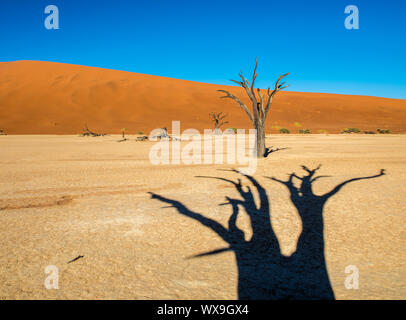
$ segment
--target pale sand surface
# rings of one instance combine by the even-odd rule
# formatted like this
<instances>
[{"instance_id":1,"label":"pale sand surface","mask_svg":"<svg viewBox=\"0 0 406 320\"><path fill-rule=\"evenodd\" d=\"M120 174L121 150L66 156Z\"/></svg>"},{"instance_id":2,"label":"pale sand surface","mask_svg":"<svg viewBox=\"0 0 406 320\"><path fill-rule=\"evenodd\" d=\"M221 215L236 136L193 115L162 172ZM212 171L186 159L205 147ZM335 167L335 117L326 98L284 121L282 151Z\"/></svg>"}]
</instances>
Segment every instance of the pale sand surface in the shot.
<instances>
[{"instance_id":1,"label":"pale sand surface","mask_svg":"<svg viewBox=\"0 0 406 320\"><path fill-rule=\"evenodd\" d=\"M239 199L239 194L231 184L219 180L196 178L200 175L238 179L237 173L217 170L232 167L231 165L151 166L148 155L152 142L134 142L117 143L118 136L87 138L75 136L0 136L0 235L0 299L7 299L221 299L237 299L237 271L234 254L230 252L199 258L187 259L193 255L225 247L226 243L217 235L194 220L181 215L173 208L163 208L166 204L150 198L149 191L180 201L189 208L226 225L232 211L230 206L219 206L227 196ZM272 222L284 255L290 255L295 251L297 239L301 230L301 224L286 187L265 177L270 175L285 180L288 173L303 174L301 164L313 168L322 163L319 174L332 176L314 182L314 192L321 195L347 179L377 174L382 167L387 174L375 179L359 181L349 184L327 202L324 212L326 263L336 299L406 299L406 202L406 136L329 135L291 136L276 135L267 138L267 144L278 148L289 148L274 153L259 162L255 177L266 190L270 201ZM356 265L360 272L360 290L347 290L344 285L346 275L344 271L347 265ZM60 275L59 290L47 290L44 286L46 265L57 265ZM246 232L246 240L252 234L246 216L240 215L236 224ZM66 263L80 255L85 257L72 263ZM243 178L244 185L250 184Z\"/></svg>"}]
</instances>

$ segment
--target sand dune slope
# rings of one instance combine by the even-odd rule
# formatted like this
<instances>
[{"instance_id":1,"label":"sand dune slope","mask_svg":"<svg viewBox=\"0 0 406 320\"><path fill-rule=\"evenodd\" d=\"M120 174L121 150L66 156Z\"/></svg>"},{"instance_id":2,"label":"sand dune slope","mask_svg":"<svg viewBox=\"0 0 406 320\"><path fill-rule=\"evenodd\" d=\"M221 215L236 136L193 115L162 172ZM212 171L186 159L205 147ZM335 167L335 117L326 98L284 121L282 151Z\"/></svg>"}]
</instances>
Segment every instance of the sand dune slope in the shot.
<instances>
[{"instance_id":1,"label":"sand dune slope","mask_svg":"<svg viewBox=\"0 0 406 320\"><path fill-rule=\"evenodd\" d=\"M50 62L19 61L0 63L0 128L10 134L79 134L85 123L93 130L117 134L124 126L130 134L142 131L146 133L155 128L162 127L171 127L171 120L181 120L182 129L193 128L200 130L211 127L208 113L212 111L221 111L229 113L229 127L249 128L250 125L243 111L230 100L220 99L221 94L215 91L219 89L226 89L245 98L240 88L201 83L134 73ZM275 100L266 131L275 132L272 126L278 125L296 132L295 121L314 132L324 129L331 133L336 133L347 127L357 127L363 130L375 130L379 128L389 128L395 133L406 132L406 100L387 99L374 97L292 92L282 92Z\"/></svg>"}]
</instances>

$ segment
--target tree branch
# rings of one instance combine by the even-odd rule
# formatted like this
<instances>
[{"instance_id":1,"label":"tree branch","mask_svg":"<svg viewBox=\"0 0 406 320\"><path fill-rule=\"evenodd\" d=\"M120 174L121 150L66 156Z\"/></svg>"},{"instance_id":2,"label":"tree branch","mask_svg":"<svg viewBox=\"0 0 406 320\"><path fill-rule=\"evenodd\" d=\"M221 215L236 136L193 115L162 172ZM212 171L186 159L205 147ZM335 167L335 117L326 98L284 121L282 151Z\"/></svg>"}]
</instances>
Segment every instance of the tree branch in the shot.
<instances>
[{"instance_id":1,"label":"tree branch","mask_svg":"<svg viewBox=\"0 0 406 320\"><path fill-rule=\"evenodd\" d=\"M280 82L281 80L290 74L291 73L287 73L285 74L280 76L276 82L275 85L274 90L271 92L269 87L267 92L268 96L267 104L266 105L264 114L264 118L265 120L267 116L271 105L272 105L273 97L280 91L290 86L288 85L284 86L284 84L287 82L283 82L281 85Z\"/></svg>"},{"instance_id":2,"label":"tree branch","mask_svg":"<svg viewBox=\"0 0 406 320\"><path fill-rule=\"evenodd\" d=\"M232 99L237 102L240 106L246 113L251 121L252 122L254 122L254 119L252 114L244 103L238 98L229 92L225 90L217 90L218 92L222 92L226 94L227 95L220 98L228 98Z\"/></svg>"},{"instance_id":3,"label":"tree branch","mask_svg":"<svg viewBox=\"0 0 406 320\"><path fill-rule=\"evenodd\" d=\"M240 79L241 77L242 82L237 81L233 80L230 80L238 84L245 89L245 90L251 101L254 101L254 97L253 97L251 92L250 89L250 85L247 79L243 77L242 70L239 74Z\"/></svg>"},{"instance_id":4,"label":"tree branch","mask_svg":"<svg viewBox=\"0 0 406 320\"><path fill-rule=\"evenodd\" d=\"M262 120L265 111L264 110L263 105L264 101L264 97L263 94L262 94L260 89L259 88L257 89L258 95L260 98L260 109L261 113L260 117Z\"/></svg>"}]
</instances>

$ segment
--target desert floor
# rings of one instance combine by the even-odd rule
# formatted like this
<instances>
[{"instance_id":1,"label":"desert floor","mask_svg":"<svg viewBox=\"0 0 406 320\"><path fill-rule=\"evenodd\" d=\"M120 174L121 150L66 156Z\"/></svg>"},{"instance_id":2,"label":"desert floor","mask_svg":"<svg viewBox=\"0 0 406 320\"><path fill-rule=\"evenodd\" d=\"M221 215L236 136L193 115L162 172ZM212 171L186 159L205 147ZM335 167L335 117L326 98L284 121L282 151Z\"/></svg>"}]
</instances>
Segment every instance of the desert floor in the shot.
<instances>
[{"instance_id":1,"label":"desert floor","mask_svg":"<svg viewBox=\"0 0 406 320\"><path fill-rule=\"evenodd\" d=\"M226 226L232 211L231 205L218 206L226 202L225 197L241 198L232 184L221 180L195 177L200 176L222 177L236 181L240 177L244 186L251 184L235 172L218 170L236 167L232 165L151 165L148 152L154 143L129 141L117 143L119 137L27 136L0 136L0 235L0 299L236 299L238 275L234 253L228 252L197 258L188 258L194 255L226 247L226 243L210 229L156 199L151 199L151 192L179 201L192 210L215 220ZM325 256L329 275L336 299L406 299L406 184L406 135L374 135L272 135L267 138L267 145L282 149L261 160L254 176L266 190L270 202L272 223L283 253L288 256L294 252L301 229L301 221L285 186L266 177L275 177L285 181L291 172L303 177L302 164L312 169L323 164L317 174L331 176L313 182L314 194L324 194L348 179L375 175L386 168L386 175L372 179L350 182L328 201L324 209ZM59 268L59 289L49 290L44 287L45 269L49 264ZM358 266L360 276L358 290L345 289L345 268L350 265ZM252 233L247 215L238 215L237 224L244 232L247 240ZM67 263L81 254L81 259Z\"/></svg>"}]
</instances>

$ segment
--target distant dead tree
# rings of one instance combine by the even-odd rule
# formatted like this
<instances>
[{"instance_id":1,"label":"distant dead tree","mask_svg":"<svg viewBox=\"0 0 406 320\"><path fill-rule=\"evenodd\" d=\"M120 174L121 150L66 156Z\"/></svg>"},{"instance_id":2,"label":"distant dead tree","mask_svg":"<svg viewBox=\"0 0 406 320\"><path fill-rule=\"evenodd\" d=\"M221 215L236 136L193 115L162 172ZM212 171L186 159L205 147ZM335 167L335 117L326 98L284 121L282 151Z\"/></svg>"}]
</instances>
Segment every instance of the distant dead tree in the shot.
<instances>
[{"instance_id":1,"label":"distant dead tree","mask_svg":"<svg viewBox=\"0 0 406 320\"><path fill-rule=\"evenodd\" d=\"M108 134L101 134L95 133L89 130L87 124L85 124L85 128L84 126L82 136L91 136L95 137L100 136L104 136Z\"/></svg>"},{"instance_id":2,"label":"distant dead tree","mask_svg":"<svg viewBox=\"0 0 406 320\"><path fill-rule=\"evenodd\" d=\"M255 59L255 66L251 83L244 77L242 72L238 73L242 81L233 80L229 80L241 86L246 92L252 103L252 113L249 109L239 98L225 90L217 90L226 94L226 95L220 98L229 98L238 103L248 116L253 125L256 130L256 156L262 159L265 155L265 124L268 113L273 101L274 96L280 91L288 87L285 82L280 83L283 78L289 75L289 73L280 76L276 82L273 91L269 87L267 90L267 99L265 99L260 89L255 89L254 86L258 74L256 72L258 64L257 59Z\"/></svg>"},{"instance_id":3,"label":"distant dead tree","mask_svg":"<svg viewBox=\"0 0 406 320\"><path fill-rule=\"evenodd\" d=\"M7 135L1 128L0 130L0 135Z\"/></svg>"},{"instance_id":4,"label":"distant dead tree","mask_svg":"<svg viewBox=\"0 0 406 320\"><path fill-rule=\"evenodd\" d=\"M223 114L223 112L218 113L212 112L209 115L214 126L214 132L217 133L218 133L221 127L226 124L230 122L227 121L221 121L224 119L229 115L227 114Z\"/></svg>"},{"instance_id":5,"label":"distant dead tree","mask_svg":"<svg viewBox=\"0 0 406 320\"><path fill-rule=\"evenodd\" d=\"M122 140L117 141L119 142L123 142L128 140L125 135L125 130L127 129L123 128L122 131Z\"/></svg>"}]
</instances>

